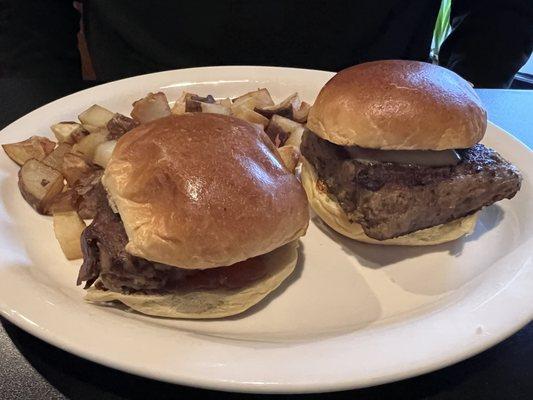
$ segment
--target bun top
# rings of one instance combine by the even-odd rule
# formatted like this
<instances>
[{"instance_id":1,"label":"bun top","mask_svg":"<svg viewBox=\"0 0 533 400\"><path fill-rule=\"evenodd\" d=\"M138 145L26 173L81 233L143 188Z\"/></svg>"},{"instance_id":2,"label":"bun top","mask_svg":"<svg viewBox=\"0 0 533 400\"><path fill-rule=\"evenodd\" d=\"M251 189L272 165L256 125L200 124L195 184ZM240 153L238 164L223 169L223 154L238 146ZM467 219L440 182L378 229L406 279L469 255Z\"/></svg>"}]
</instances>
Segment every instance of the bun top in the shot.
<instances>
[{"instance_id":1,"label":"bun top","mask_svg":"<svg viewBox=\"0 0 533 400\"><path fill-rule=\"evenodd\" d=\"M137 127L120 138L107 167L102 181L121 216L129 241L125 250L138 257L183 268L208 268L228 265L272 251L304 234L308 224L308 205L305 193L295 176L286 170L276 149L262 130L242 120L222 115L198 113L186 115L173 115Z\"/></svg>"},{"instance_id":2,"label":"bun top","mask_svg":"<svg viewBox=\"0 0 533 400\"><path fill-rule=\"evenodd\" d=\"M482 139L487 125L487 116L479 98L469 83L450 70L428 63L412 61L389 60L365 63L340 71L321 90L309 114L307 124L308 128L323 138L339 145L356 145L361 147L388 150L441 150L471 147Z\"/></svg>"}]
</instances>

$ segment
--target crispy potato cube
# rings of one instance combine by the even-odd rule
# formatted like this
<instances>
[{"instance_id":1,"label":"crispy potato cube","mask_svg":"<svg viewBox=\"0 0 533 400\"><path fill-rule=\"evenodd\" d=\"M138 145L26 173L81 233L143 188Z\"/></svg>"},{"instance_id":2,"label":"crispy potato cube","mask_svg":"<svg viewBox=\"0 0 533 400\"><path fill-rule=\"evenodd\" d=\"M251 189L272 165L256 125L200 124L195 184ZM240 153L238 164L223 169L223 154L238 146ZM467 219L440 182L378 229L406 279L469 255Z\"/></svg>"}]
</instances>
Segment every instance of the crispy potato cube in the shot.
<instances>
[{"instance_id":1,"label":"crispy potato cube","mask_svg":"<svg viewBox=\"0 0 533 400\"><path fill-rule=\"evenodd\" d=\"M298 126L300 127L296 127L290 131L289 136L285 142L285 145L291 145L300 148L300 145L302 140L302 136L305 130L305 126Z\"/></svg>"},{"instance_id":2,"label":"crispy potato cube","mask_svg":"<svg viewBox=\"0 0 533 400\"><path fill-rule=\"evenodd\" d=\"M250 101L247 99L253 99L254 105L250 108L271 106L275 105L269 92L265 87L256 91L249 92L243 95L238 97L233 100L233 104L239 104L245 101Z\"/></svg>"},{"instance_id":3,"label":"crispy potato cube","mask_svg":"<svg viewBox=\"0 0 533 400\"><path fill-rule=\"evenodd\" d=\"M184 102L176 101L173 106L171 110L171 113L175 115L180 115L185 114L186 110L186 103Z\"/></svg>"},{"instance_id":4,"label":"crispy potato cube","mask_svg":"<svg viewBox=\"0 0 533 400\"><path fill-rule=\"evenodd\" d=\"M232 102L230 98L225 98L217 101L217 104L219 104L225 107L230 108L231 108L232 104Z\"/></svg>"},{"instance_id":5,"label":"crispy potato cube","mask_svg":"<svg viewBox=\"0 0 533 400\"><path fill-rule=\"evenodd\" d=\"M84 129L89 133L97 132L98 131L102 129L102 127L98 127L93 125L87 124L82 124L83 129Z\"/></svg>"},{"instance_id":6,"label":"crispy potato cube","mask_svg":"<svg viewBox=\"0 0 533 400\"><path fill-rule=\"evenodd\" d=\"M208 95L204 97L193 94L187 94L185 98L185 112L202 112L202 103L211 104L216 104L216 101L212 95Z\"/></svg>"},{"instance_id":7,"label":"crispy potato cube","mask_svg":"<svg viewBox=\"0 0 533 400\"><path fill-rule=\"evenodd\" d=\"M107 123L114 117L114 113L105 108L95 104L85 111L78 116L79 120L85 125L91 125L97 127L106 127Z\"/></svg>"},{"instance_id":8,"label":"crispy potato cube","mask_svg":"<svg viewBox=\"0 0 533 400\"><path fill-rule=\"evenodd\" d=\"M108 139L118 139L127 132L136 127L137 123L133 119L118 113L107 123L107 129L109 132Z\"/></svg>"},{"instance_id":9,"label":"crispy potato cube","mask_svg":"<svg viewBox=\"0 0 533 400\"><path fill-rule=\"evenodd\" d=\"M290 145L286 145L279 148L278 151L282 159L284 164L288 170L293 174L298 163L300 159L300 152L298 148L294 146Z\"/></svg>"},{"instance_id":10,"label":"crispy potato cube","mask_svg":"<svg viewBox=\"0 0 533 400\"><path fill-rule=\"evenodd\" d=\"M85 137L79 142L75 144L72 148L72 152L80 154L84 156L87 160L92 161L94 156L94 154L98 145L106 141L108 137L108 132L106 128L101 128L101 129L92 133Z\"/></svg>"},{"instance_id":11,"label":"crispy potato cube","mask_svg":"<svg viewBox=\"0 0 533 400\"><path fill-rule=\"evenodd\" d=\"M83 177L92 173L97 167L88 162L85 158L79 155L71 153L67 153L64 157L62 168L62 172L69 186L73 186Z\"/></svg>"},{"instance_id":12,"label":"crispy potato cube","mask_svg":"<svg viewBox=\"0 0 533 400\"><path fill-rule=\"evenodd\" d=\"M300 108L301 102L297 93L294 93L280 103L276 105L260 107L255 107L255 111L263 115L268 118L270 118L274 115L279 115L293 120L293 114L295 110Z\"/></svg>"},{"instance_id":13,"label":"crispy potato cube","mask_svg":"<svg viewBox=\"0 0 533 400\"><path fill-rule=\"evenodd\" d=\"M244 108L245 109L240 109L233 113L234 116L249 122L259 124L264 128L268 125L269 121L267 118L256 112L250 109Z\"/></svg>"},{"instance_id":14,"label":"crispy potato cube","mask_svg":"<svg viewBox=\"0 0 533 400\"><path fill-rule=\"evenodd\" d=\"M150 93L145 97L133 103L133 109L131 112L131 116L137 123L145 123L170 115L171 113L167 98L165 94L161 92Z\"/></svg>"},{"instance_id":15,"label":"crispy potato cube","mask_svg":"<svg viewBox=\"0 0 533 400\"><path fill-rule=\"evenodd\" d=\"M63 159L66 153L68 153L72 150L72 146L66 143L59 143L59 145L48 155L42 160L43 163L59 171L63 170L62 169Z\"/></svg>"},{"instance_id":16,"label":"crispy potato cube","mask_svg":"<svg viewBox=\"0 0 533 400\"><path fill-rule=\"evenodd\" d=\"M54 233L65 256L68 260L72 260L82 258L81 243L80 237L86 226L85 222L80 217L75 211L67 211L65 212L58 212L53 214L53 219Z\"/></svg>"},{"instance_id":17,"label":"crispy potato cube","mask_svg":"<svg viewBox=\"0 0 533 400\"><path fill-rule=\"evenodd\" d=\"M31 159L41 160L43 159L54 150L56 143L45 137L37 136L31 136L30 138L20 142L1 145L8 156L8 157L21 166L27 161Z\"/></svg>"},{"instance_id":18,"label":"crispy potato cube","mask_svg":"<svg viewBox=\"0 0 533 400\"><path fill-rule=\"evenodd\" d=\"M278 125L289 132L291 132L295 129L303 126L303 125L299 123L278 115L274 115L272 118L272 122Z\"/></svg>"},{"instance_id":19,"label":"crispy potato cube","mask_svg":"<svg viewBox=\"0 0 533 400\"><path fill-rule=\"evenodd\" d=\"M301 140L301 136L304 130L304 126L301 124L279 115L274 115L271 119L267 127L266 132L267 134L276 146L276 147L280 147L287 143L299 147L299 143ZM294 135L294 138L290 138Z\"/></svg>"},{"instance_id":20,"label":"crispy potato cube","mask_svg":"<svg viewBox=\"0 0 533 400\"><path fill-rule=\"evenodd\" d=\"M31 159L26 162L19 171L19 178L18 185L24 199L35 209L41 214L45 214L51 200L57 195L62 192L64 186L62 174L56 170L35 159Z\"/></svg>"},{"instance_id":21,"label":"crispy potato cube","mask_svg":"<svg viewBox=\"0 0 533 400\"><path fill-rule=\"evenodd\" d=\"M82 125L76 122L69 121L67 122L62 122L55 124L50 127L55 136L59 143L73 144L79 141L83 137L88 135L89 133Z\"/></svg>"},{"instance_id":22,"label":"crispy potato cube","mask_svg":"<svg viewBox=\"0 0 533 400\"><path fill-rule=\"evenodd\" d=\"M308 115L311 107L311 105L305 102L301 102L299 109L293 110L293 120L300 123L305 123L307 120Z\"/></svg>"},{"instance_id":23,"label":"crispy potato cube","mask_svg":"<svg viewBox=\"0 0 533 400\"><path fill-rule=\"evenodd\" d=\"M226 115L230 115L230 108L219 104L209 103L200 103L202 113L210 113Z\"/></svg>"},{"instance_id":24,"label":"crispy potato cube","mask_svg":"<svg viewBox=\"0 0 533 400\"><path fill-rule=\"evenodd\" d=\"M249 110L253 111L256 103L254 99L250 97L238 103L235 103L231 105L230 109L231 111L231 115L236 115L234 114L245 112L243 111Z\"/></svg>"},{"instance_id":25,"label":"crispy potato cube","mask_svg":"<svg viewBox=\"0 0 533 400\"><path fill-rule=\"evenodd\" d=\"M117 142L116 140L111 140L102 143L97 146L95 151L93 160L94 164L101 166L103 168L105 168L110 159Z\"/></svg>"},{"instance_id":26,"label":"crispy potato cube","mask_svg":"<svg viewBox=\"0 0 533 400\"><path fill-rule=\"evenodd\" d=\"M186 99L191 96L191 94L183 91L179 98L175 101L171 110L171 113L176 115L180 115L185 113L186 111Z\"/></svg>"}]
</instances>

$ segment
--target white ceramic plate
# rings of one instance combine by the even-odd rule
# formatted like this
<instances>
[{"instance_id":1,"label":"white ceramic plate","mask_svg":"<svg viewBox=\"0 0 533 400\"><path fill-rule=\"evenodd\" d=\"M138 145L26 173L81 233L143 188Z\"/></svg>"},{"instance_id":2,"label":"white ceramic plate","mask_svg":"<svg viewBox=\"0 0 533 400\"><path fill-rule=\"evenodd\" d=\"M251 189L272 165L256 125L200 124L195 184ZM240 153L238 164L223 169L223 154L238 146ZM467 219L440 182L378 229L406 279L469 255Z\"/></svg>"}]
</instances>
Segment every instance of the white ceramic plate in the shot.
<instances>
[{"instance_id":1,"label":"white ceramic plate","mask_svg":"<svg viewBox=\"0 0 533 400\"><path fill-rule=\"evenodd\" d=\"M110 308L91 305L82 300L83 290L74 286L80 262L66 262L54 237L50 218L38 215L24 202L17 188L17 167L0 151L0 310L3 316L39 338L80 356L122 370L165 381L216 389L255 392L309 392L347 389L389 382L437 369L471 356L503 340L531 320L533 315L533 160L531 151L500 129L490 125L483 143L495 148L521 169L524 179L522 190L512 201L503 201L483 211L475 233L471 237L448 244L425 248L400 248L363 245L342 238L313 219L302 245L300 262L295 273L286 284L249 312L227 320L189 321L151 318ZM131 102L151 91L163 90L173 100L184 90L221 97L236 95L265 86L278 100L295 91L311 103L321 87L333 74L327 72L268 67L215 67L172 71L131 78L82 91L44 106L13 123L1 132L1 143L21 140L33 134L51 135L48 128L54 122L74 119L79 112L96 102L117 112L129 113Z\"/></svg>"}]
</instances>

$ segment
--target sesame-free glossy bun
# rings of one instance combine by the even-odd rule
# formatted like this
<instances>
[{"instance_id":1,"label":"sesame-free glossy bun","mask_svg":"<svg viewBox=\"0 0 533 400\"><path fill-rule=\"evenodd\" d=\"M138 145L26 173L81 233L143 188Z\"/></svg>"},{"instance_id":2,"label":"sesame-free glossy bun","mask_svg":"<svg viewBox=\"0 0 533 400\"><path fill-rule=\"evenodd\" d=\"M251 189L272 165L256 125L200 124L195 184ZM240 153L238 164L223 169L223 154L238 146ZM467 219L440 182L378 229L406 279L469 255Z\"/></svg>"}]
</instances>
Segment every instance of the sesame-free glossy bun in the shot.
<instances>
[{"instance_id":1,"label":"sesame-free glossy bun","mask_svg":"<svg viewBox=\"0 0 533 400\"><path fill-rule=\"evenodd\" d=\"M487 116L478 96L468 82L450 70L432 64L414 61L389 60L365 63L340 71L321 90L308 116L307 127L323 138L339 145L356 145L361 147L388 150L440 150L470 147L480 141L486 130Z\"/></svg>"},{"instance_id":2,"label":"sesame-free glossy bun","mask_svg":"<svg viewBox=\"0 0 533 400\"><path fill-rule=\"evenodd\" d=\"M236 118L213 114L196 113L185 115L173 115L137 127L120 138L107 167L102 181L121 216L129 241L125 250L134 255L152 261L189 269L202 269L228 265L267 253L304 235L308 224L308 205L305 193L295 176L286 170L276 150L264 132L251 124Z\"/></svg>"}]
</instances>

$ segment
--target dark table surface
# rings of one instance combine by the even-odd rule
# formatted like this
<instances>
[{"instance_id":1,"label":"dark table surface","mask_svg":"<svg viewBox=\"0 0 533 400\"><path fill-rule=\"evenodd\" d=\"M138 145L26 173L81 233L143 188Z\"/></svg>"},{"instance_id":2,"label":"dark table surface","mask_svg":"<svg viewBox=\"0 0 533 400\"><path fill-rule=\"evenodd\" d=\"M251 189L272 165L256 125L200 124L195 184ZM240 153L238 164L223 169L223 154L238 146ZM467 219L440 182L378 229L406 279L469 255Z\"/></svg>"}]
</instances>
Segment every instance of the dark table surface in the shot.
<instances>
[{"instance_id":1,"label":"dark table surface","mask_svg":"<svg viewBox=\"0 0 533 400\"><path fill-rule=\"evenodd\" d=\"M243 398L251 396L201 390L163 383L138 377L95 364L65 352L29 335L0 317L0 399L137 399L230 398ZM496 346L474 357L444 369L418 377L394 383L366 389L326 394L325 398L379 399L533 399L533 322ZM64 81L12 80L0 80L0 129L35 108L48 102L90 85L86 83ZM477 90L488 110L490 120L513 134L533 149L533 91L501 90Z\"/></svg>"}]
</instances>

